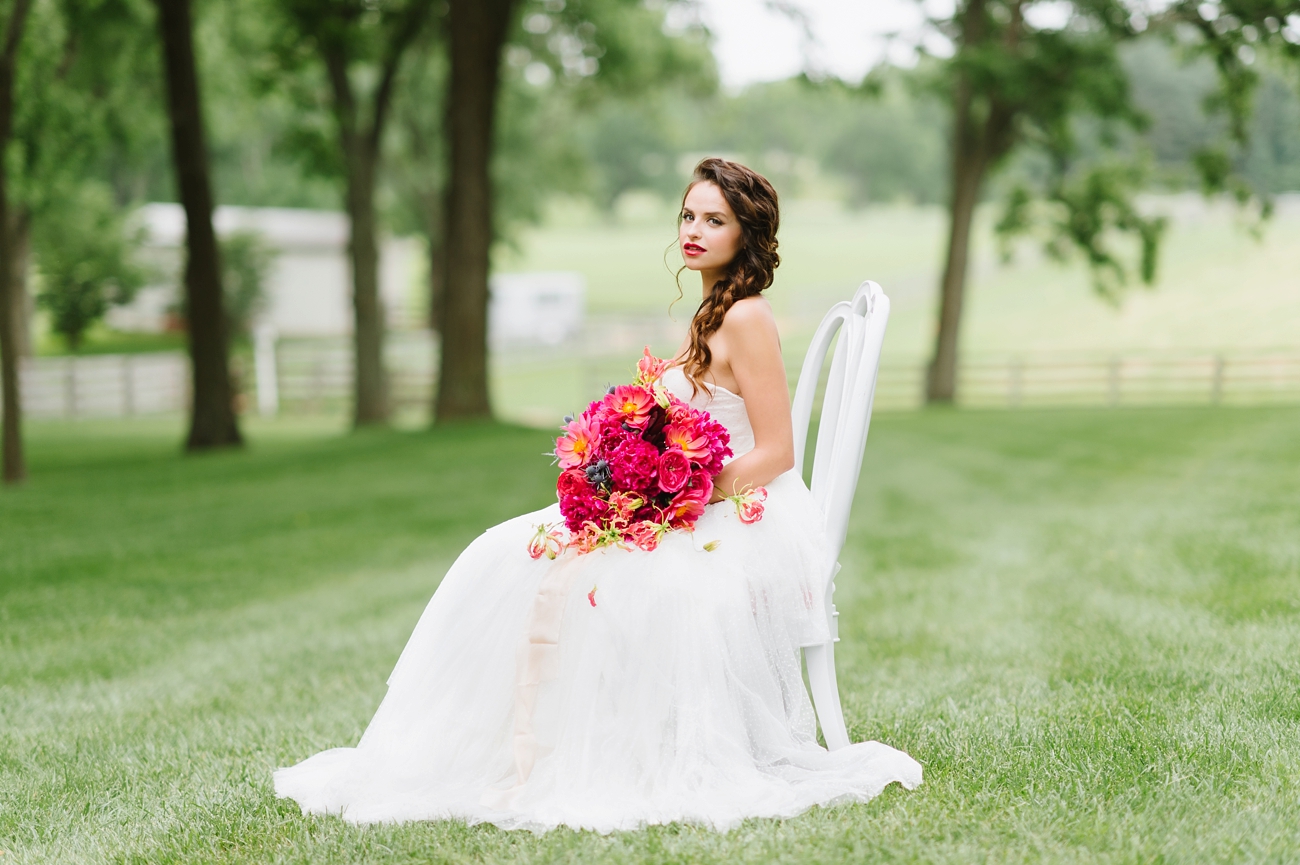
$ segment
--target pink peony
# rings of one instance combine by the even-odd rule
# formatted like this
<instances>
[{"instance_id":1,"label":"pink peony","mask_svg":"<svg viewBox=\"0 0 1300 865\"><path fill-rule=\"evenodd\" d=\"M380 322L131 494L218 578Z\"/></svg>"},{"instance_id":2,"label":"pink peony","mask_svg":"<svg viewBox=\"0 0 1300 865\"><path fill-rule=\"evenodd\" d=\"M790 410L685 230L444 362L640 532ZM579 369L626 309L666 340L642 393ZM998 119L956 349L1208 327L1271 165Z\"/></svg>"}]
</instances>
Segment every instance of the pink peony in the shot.
<instances>
[{"instance_id":1,"label":"pink peony","mask_svg":"<svg viewBox=\"0 0 1300 865\"><path fill-rule=\"evenodd\" d=\"M656 474L660 456L657 448L652 444L643 440L640 436L626 436L608 452L609 468L614 489L649 494L657 491Z\"/></svg>"},{"instance_id":2,"label":"pink peony","mask_svg":"<svg viewBox=\"0 0 1300 865\"><path fill-rule=\"evenodd\" d=\"M658 477L658 486L661 491L674 493L678 492L686 483L690 475L690 461L682 451L673 449L667 451L659 457L657 473Z\"/></svg>"},{"instance_id":3,"label":"pink peony","mask_svg":"<svg viewBox=\"0 0 1300 865\"><path fill-rule=\"evenodd\" d=\"M587 523L598 524L607 518L609 510L608 503L595 495L593 491L588 491L587 495L572 495L562 497L560 501L560 509L565 518L565 523L571 532L579 532Z\"/></svg>"}]
</instances>

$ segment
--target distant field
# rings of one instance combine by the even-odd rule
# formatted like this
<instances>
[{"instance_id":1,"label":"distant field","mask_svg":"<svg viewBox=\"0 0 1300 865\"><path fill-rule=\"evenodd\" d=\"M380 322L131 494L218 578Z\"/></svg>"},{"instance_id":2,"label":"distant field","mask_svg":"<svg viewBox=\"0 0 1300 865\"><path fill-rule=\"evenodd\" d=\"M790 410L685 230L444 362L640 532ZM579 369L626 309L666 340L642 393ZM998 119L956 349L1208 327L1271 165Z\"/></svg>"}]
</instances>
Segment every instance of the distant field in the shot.
<instances>
[{"instance_id":1,"label":"distant field","mask_svg":"<svg viewBox=\"0 0 1300 865\"><path fill-rule=\"evenodd\" d=\"M1026 244L1011 265L1001 265L985 213L979 229L963 341L967 352L1109 351L1178 348L1213 349L1300 346L1300 202L1284 203L1260 241L1250 237L1231 207L1209 207L1194 195L1153 199L1152 208L1169 214L1173 221L1160 262L1159 281L1152 290L1136 288L1118 310L1093 296L1085 266L1052 264ZM876 279L893 299L893 317L885 348L886 360L927 356L946 222L941 209L886 205L850 213L836 205L795 201L785 206L781 236L782 263L771 297L791 340L799 343L832 301L847 297L862 279ZM677 290L664 263L664 249L676 238L671 210L646 210L620 221L573 207L554 211L546 226L523 234L518 250L502 249L497 259L500 271L575 270L587 275L591 312L664 315ZM683 279L688 296L673 309L676 319L686 323L698 300L698 286Z\"/></svg>"},{"instance_id":2,"label":"distant field","mask_svg":"<svg viewBox=\"0 0 1300 865\"><path fill-rule=\"evenodd\" d=\"M354 744L384 693L384 679L452 558L485 527L554 499L543 433L498 425L345 435L319 421L250 422L248 451L183 458L175 420L32 424L30 484L0 495L0 863L647 863L1294 862L1300 859L1300 500L1300 408L900 413L879 417L873 429L838 582L840 686L851 736L894 743L925 764L925 783L912 793L893 787L869 804L815 810L792 821L754 820L725 835L680 825L607 836L563 830L540 836L446 822L358 828L334 818L305 817L271 791L271 771L327 747Z\"/></svg>"}]
</instances>

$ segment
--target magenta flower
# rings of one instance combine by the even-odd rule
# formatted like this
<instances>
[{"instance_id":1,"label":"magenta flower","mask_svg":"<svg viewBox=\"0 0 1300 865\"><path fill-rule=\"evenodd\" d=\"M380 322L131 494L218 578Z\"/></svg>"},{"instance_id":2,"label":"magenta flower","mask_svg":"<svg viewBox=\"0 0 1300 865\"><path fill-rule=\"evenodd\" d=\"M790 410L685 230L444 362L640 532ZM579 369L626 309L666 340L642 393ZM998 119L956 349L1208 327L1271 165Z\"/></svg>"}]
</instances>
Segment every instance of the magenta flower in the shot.
<instances>
[{"instance_id":1,"label":"magenta flower","mask_svg":"<svg viewBox=\"0 0 1300 865\"><path fill-rule=\"evenodd\" d=\"M660 457L658 450L653 444L645 441L639 436L627 436L609 451L608 456L611 476L614 489L647 494L657 492L656 475Z\"/></svg>"},{"instance_id":2,"label":"magenta flower","mask_svg":"<svg viewBox=\"0 0 1300 865\"><path fill-rule=\"evenodd\" d=\"M658 477L658 486L661 491L674 493L680 491L689 478L691 469L689 460L682 451L674 449L666 451L659 457L657 473Z\"/></svg>"},{"instance_id":3,"label":"magenta flower","mask_svg":"<svg viewBox=\"0 0 1300 865\"><path fill-rule=\"evenodd\" d=\"M568 549L583 554L608 547L654 550L669 530L693 530L713 493L713 481L731 452L729 432L706 413L670 395L659 380L669 365L649 353L648 347L638 365L636 384L615 386L601 400L593 401L578 419L570 419L556 443L555 455L561 468L556 488L567 536L561 529L541 526L527 548L534 558L553 557ZM762 517L762 490L732 499L743 522L754 522Z\"/></svg>"}]
</instances>

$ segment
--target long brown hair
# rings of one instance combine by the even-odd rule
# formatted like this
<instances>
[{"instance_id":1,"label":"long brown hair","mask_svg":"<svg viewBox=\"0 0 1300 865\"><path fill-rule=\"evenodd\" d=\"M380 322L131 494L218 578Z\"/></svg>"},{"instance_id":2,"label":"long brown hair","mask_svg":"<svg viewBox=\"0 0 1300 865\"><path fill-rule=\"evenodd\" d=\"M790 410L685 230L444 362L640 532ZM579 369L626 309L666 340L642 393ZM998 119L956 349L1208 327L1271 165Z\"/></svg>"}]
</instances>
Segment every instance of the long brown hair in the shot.
<instances>
[{"instance_id":1,"label":"long brown hair","mask_svg":"<svg viewBox=\"0 0 1300 865\"><path fill-rule=\"evenodd\" d=\"M710 182L719 187L741 226L741 245L722 278L716 282L695 313L690 324L688 348L682 358L682 370L696 392L713 359L706 340L719 329L727 312L736 301L759 294L773 284L775 268L779 265L777 233L779 225L778 196L769 181L758 173L739 163L719 158L705 158L695 168L693 178L683 194L682 208L691 189L700 182Z\"/></svg>"}]
</instances>

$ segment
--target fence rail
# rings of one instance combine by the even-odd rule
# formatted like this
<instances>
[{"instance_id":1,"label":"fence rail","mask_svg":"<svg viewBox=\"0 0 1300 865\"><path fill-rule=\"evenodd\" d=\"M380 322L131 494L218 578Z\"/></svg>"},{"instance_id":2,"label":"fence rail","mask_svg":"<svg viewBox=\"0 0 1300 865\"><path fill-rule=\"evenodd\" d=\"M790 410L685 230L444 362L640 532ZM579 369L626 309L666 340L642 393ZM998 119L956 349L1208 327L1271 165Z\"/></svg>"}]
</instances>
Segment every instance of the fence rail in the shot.
<instances>
[{"instance_id":1,"label":"fence rail","mask_svg":"<svg viewBox=\"0 0 1300 865\"><path fill-rule=\"evenodd\" d=\"M20 367L20 385L25 415L35 418L66 418L144 415L179 411L189 403L189 369L187 357L180 353L160 353L24 359Z\"/></svg>"},{"instance_id":2,"label":"fence rail","mask_svg":"<svg viewBox=\"0 0 1300 865\"><path fill-rule=\"evenodd\" d=\"M1106 356L1040 354L963 360L958 379L958 405L974 408L1300 403L1300 349L1229 353L1187 351ZM189 360L181 353L26 359L20 368L25 412L32 418L127 416L182 411L189 404ZM258 364L242 365L239 377L251 406L269 407L258 398L258 375L274 374L270 409L295 413L345 411L351 401L352 353L346 340L281 341ZM550 388L562 391L559 402L589 400L610 379L626 372L634 352L575 353L561 349L531 352L498 352L494 358L497 382L521 379L513 392L525 395L521 417L548 407L543 404ZM386 361L390 376L390 398L397 409L426 406L434 383L434 340L426 333L395 334L387 341ZM883 362L875 402L877 410L902 410L921 406L925 375L921 362ZM244 367L257 369L257 375L243 374Z\"/></svg>"}]
</instances>

